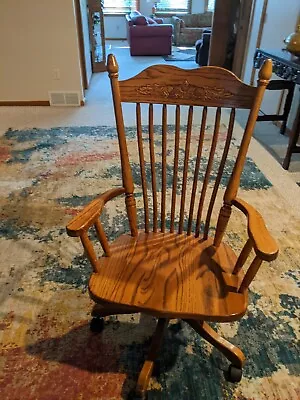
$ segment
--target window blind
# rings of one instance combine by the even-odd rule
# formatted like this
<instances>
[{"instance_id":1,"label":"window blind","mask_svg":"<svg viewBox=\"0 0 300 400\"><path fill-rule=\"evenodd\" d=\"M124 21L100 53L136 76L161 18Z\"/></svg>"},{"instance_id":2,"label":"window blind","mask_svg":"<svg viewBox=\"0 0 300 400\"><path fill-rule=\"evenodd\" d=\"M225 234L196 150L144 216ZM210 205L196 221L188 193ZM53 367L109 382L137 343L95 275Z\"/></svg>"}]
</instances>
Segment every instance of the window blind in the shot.
<instances>
[{"instance_id":1,"label":"window blind","mask_svg":"<svg viewBox=\"0 0 300 400\"><path fill-rule=\"evenodd\" d=\"M161 1L157 2L156 9L159 12L165 12L178 13L183 12L185 13L190 12L191 6L191 0L159 0Z\"/></svg>"},{"instance_id":2,"label":"window blind","mask_svg":"<svg viewBox=\"0 0 300 400\"><path fill-rule=\"evenodd\" d=\"M207 11L209 11L214 12L215 4L215 0L208 0L207 5Z\"/></svg>"},{"instance_id":3,"label":"window blind","mask_svg":"<svg viewBox=\"0 0 300 400\"><path fill-rule=\"evenodd\" d=\"M104 0L104 13L107 14L122 14L127 13L131 11L138 10L139 6L139 1L137 0Z\"/></svg>"}]
</instances>

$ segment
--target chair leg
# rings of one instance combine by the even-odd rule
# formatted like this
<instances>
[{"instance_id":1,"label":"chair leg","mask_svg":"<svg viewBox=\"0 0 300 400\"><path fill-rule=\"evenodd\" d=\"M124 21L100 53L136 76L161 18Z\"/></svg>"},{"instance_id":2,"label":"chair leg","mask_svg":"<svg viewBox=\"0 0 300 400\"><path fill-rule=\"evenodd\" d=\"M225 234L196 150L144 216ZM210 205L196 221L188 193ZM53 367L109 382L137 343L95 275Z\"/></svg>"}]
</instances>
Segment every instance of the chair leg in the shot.
<instances>
[{"instance_id":1,"label":"chair leg","mask_svg":"<svg viewBox=\"0 0 300 400\"><path fill-rule=\"evenodd\" d=\"M283 168L287 170L289 169L289 167L291 159L292 154L297 151L297 142L299 138L300 134L300 104L299 104L296 117L293 126L291 134L289 138L289 142L288 147L285 158L283 162Z\"/></svg>"},{"instance_id":2,"label":"chair leg","mask_svg":"<svg viewBox=\"0 0 300 400\"><path fill-rule=\"evenodd\" d=\"M292 103L294 94L295 84L293 86L288 89L288 93L286 97L283 114L283 120L280 131L280 134L284 135L285 133L287 122L291 108Z\"/></svg>"},{"instance_id":3,"label":"chair leg","mask_svg":"<svg viewBox=\"0 0 300 400\"><path fill-rule=\"evenodd\" d=\"M154 365L154 362L158 356L160 348L162 343L164 332L167 327L169 320L164 318L159 318L152 340L149 352L147 358L139 375L139 376L136 388L136 393L139 397L143 398L145 396L147 389L152 373Z\"/></svg>"},{"instance_id":4,"label":"chair leg","mask_svg":"<svg viewBox=\"0 0 300 400\"><path fill-rule=\"evenodd\" d=\"M198 320L191 320L189 319L185 321L199 334L206 340L219 350L235 367L242 369L245 362L245 357L241 350L223 338L214 331L206 322Z\"/></svg>"},{"instance_id":5,"label":"chair leg","mask_svg":"<svg viewBox=\"0 0 300 400\"><path fill-rule=\"evenodd\" d=\"M103 317L104 317L117 314L131 314L139 312L136 309L124 306L116 305L108 303L103 303L105 304L95 304L91 313L92 317L93 317L90 323L90 330L95 333L100 333L104 328L104 322Z\"/></svg>"}]
</instances>

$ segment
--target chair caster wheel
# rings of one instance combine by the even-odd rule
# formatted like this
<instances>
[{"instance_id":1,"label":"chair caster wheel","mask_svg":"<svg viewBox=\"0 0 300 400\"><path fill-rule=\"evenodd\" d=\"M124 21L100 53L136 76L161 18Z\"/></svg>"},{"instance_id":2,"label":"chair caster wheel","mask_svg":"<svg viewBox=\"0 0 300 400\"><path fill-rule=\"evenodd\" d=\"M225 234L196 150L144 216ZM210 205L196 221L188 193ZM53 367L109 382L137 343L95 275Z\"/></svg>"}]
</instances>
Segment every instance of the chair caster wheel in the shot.
<instances>
[{"instance_id":1,"label":"chair caster wheel","mask_svg":"<svg viewBox=\"0 0 300 400\"><path fill-rule=\"evenodd\" d=\"M104 319L102 318L93 317L90 323L90 330L95 333L101 333L104 328Z\"/></svg>"},{"instance_id":2,"label":"chair caster wheel","mask_svg":"<svg viewBox=\"0 0 300 400\"><path fill-rule=\"evenodd\" d=\"M240 382L242 378L242 369L231 364L229 367L225 377L227 381L234 383Z\"/></svg>"}]
</instances>

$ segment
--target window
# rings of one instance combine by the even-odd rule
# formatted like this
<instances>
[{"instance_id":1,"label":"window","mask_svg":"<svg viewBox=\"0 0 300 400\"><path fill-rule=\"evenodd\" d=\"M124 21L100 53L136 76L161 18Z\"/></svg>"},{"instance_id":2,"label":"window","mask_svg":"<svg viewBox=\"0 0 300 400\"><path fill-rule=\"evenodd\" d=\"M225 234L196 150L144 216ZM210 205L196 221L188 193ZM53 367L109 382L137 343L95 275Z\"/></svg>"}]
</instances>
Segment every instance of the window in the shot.
<instances>
[{"instance_id":1,"label":"window","mask_svg":"<svg viewBox=\"0 0 300 400\"><path fill-rule=\"evenodd\" d=\"M191 10L191 0L160 0L156 5L156 11L158 14L161 13L173 14L178 13L189 13Z\"/></svg>"},{"instance_id":2,"label":"window","mask_svg":"<svg viewBox=\"0 0 300 400\"><path fill-rule=\"evenodd\" d=\"M214 12L215 4L215 0L207 0L206 7L206 11Z\"/></svg>"},{"instance_id":3,"label":"window","mask_svg":"<svg viewBox=\"0 0 300 400\"><path fill-rule=\"evenodd\" d=\"M107 14L125 14L135 10L139 10L139 0L104 0L104 13Z\"/></svg>"}]
</instances>

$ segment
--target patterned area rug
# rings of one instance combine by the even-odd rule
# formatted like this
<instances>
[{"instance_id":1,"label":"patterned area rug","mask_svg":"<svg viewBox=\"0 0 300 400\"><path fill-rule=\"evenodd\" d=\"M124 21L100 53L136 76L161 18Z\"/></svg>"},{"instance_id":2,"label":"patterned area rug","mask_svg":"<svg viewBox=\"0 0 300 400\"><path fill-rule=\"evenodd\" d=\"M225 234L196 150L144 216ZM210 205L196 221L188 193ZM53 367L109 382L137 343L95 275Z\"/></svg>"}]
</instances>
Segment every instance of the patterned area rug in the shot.
<instances>
[{"instance_id":1,"label":"patterned area rug","mask_svg":"<svg viewBox=\"0 0 300 400\"><path fill-rule=\"evenodd\" d=\"M173 49L171 55L163 56L164 60L167 61L190 61L195 60L196 53L196 49L195 48L191 48L185 49L176 48L176 50Z\"/></svg>"},{"instance_id":2,"label":"patterned area rug","mask_svg":"<svg viewBox=\"0 0 300 400\"><path fill-rule=\"evenodd\" d=\"M83 255L80 242L66 236L65 225L87 202L106 189L120 185L121 175L118 149L115 129L110 127L75 127L44 130L8 131L0 140L1 201L0 240L1 262L1 290L0 339L1 345L0 382L1 399L69 399L126 399L130 396L149 345L149 339L154 329L155 319L144 315L115 316L107 318L105 330L99 335L90 332L89 323L92 306L86 287L91 268ZM289 211L279 193L249 157L242 178L239 196L258 208L266 219L270 230L280 245L280 256L275 262L262 266L251 288L249 311L240 322L212 325L218 332L243 350L247 358L243 380L237 385L226 382L222 376L228 362L219 353L199 337L184 323L173 320L167 331L155 374L151 380L149 399L197 399L282 400L299 399L299 357L297 348L299 305L297 297L297 276L299 272L299 219ZM102 220L110 239L127 230L123 199L112 202L105 210ZM246 238L245 218L236 210L231 220L225 240L237 251L241 250ZM142 224L142 203L136 140L134 128L127 128L129 151L133 159L133 173L136 183L136 194L139 218ZM239 146L239 139L234 138L221 186L219 204ZM193 170L199 129L195 127L193 131L190 171ZM207 149L212 136L212 127L208 124L205 140ZM221 150L226 136L226 123L220 129ZM170 148L174 142L173 126L168 126ZM215 175L221 154L220 148L216 155L213 174ZM161 145L160 129L156 126L156 146ZM213 213L212 234L214 227L219 205ZM173 149L167 153L169 162L173 156ZM171 191L171 179L168 179L168 197ZM207 161L208 152L206 148L202 160ZM199 182L203 178L204 168L200 171ZM188 194L193 181L189 178ZM183 159L179 169L182 174ZM157 163L158 181L160 168Z\"/></svg>"}]
</instances>

